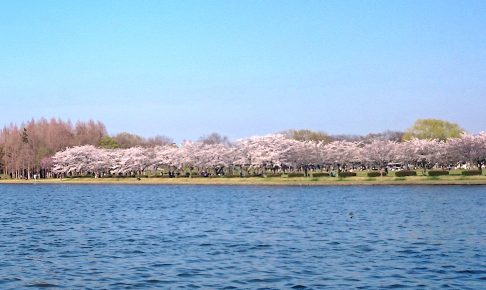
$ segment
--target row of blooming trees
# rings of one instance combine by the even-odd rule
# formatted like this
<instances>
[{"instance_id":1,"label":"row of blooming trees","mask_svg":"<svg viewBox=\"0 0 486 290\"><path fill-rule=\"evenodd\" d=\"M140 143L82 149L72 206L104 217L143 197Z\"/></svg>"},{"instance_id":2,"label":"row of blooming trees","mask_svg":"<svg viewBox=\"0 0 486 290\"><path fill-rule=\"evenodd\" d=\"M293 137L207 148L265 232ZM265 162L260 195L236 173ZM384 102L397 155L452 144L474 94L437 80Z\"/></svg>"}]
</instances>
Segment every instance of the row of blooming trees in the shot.
<instances>
[{"instance_id":1,"label":"row of blooming trees","mask_svg":"<svg viewBox=\"0 0 486 290\"><path fill-rule=\"evenodd\" d=\"M389 162L398 162L407 167L424 169L435 167L448 168L461 165L480 168L486 161L486 132L477 135L465 134L458 138L453 138L446 141L413 139L406 142L398 142L383 140L375 140L368 142L335 141L330 143L307 141L299 141L288 138L281 134L254 137L240 140L233 144L228 143L186 142L180 146L172 145L149 147L135 147L124 149L100 149L91 145L72 147L56 153L49 162L45 162L45 169L57 176L90 174L98 176L112 175L171 174L215 174L220 175L249 174L258 174L315 170L344 170L376 168L383 169Z\"/></svg>"}]
</instances>

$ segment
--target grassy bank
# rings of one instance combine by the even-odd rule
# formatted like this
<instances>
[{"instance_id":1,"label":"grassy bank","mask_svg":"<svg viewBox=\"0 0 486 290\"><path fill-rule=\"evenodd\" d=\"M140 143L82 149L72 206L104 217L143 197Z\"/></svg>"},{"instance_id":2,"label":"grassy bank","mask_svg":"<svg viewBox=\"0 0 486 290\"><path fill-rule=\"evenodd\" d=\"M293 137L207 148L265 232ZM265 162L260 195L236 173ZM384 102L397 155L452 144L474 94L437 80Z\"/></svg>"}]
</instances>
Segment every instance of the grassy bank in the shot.
<instances>
[{"instance_id":1,"label":"grassy bank","mask_svg":"<svg viewBox=\"0 0 486 290\"><path fill-rule=\"evenodd\" d=\"M196 185L486 185L486 176L468 176L452 175L450 176L436 176L438 177L422 176L394 177L395 176L379 177L368 177L362 176L341 178L337 177L295 177L291 178L283 177L274 177L264 178L260 177L238 178L227 178L223 177L209 178L141 178L140 180L136 178L75 178L32 180L22 180L0 179L0 184L30 184L34 183L43 184L157 184Z\"/></svg>"}]
</instances>

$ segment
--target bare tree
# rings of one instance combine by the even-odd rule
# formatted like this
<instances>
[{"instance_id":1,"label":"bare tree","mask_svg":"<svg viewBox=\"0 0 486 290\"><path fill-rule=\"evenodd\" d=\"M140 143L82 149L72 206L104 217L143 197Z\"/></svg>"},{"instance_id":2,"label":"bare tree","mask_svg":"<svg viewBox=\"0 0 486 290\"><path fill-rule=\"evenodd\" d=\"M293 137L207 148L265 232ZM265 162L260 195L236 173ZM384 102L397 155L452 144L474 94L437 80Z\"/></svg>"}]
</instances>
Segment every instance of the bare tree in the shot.
<instances>
[{"instance_id":1,"label":"bare tree","mask_svg":"<svg viewBox=\"0 0 486 290\"><path fill-rule=\"evenodd\" d=\"M113 136L113 138L118 144L120 148L129 148L133 147L142 146L145 142L144 138L138 135L129 133L127 132L123 132L121 133L116 134L118 135Z\"/></svg>"},{"instance_id":2,"label":"bare tree","mask_svg":"<svg viewBox=\"0 0 486 290\"><path fill-rule=\"evenodd\" d=\"M102 137L106 134L106 129L103 123L90 120L86 122L77 122L74 127L70 121L64 121L57 119L47 120L43 118L38 120L33 119L19 125L12 124L3 128L0 132L0 166L0 171L13 177L20 178L30 178L32 174L39 173L41 169L41 160L52 155L68 147L78 145L97 145Z\"/></svg>"},{"instance_id":3,"label":"bare tree","mask_svg":"<svg viewBox=\"0 0 486 290\"><path fill-rule=\"evenodd\" d=\"M147 147L151 147L169 145L174 143L174 141L169 137L161 135L156 135L158 136L151 137L147 139L144 143L145 146Z\"/></svg>"},{"instance_id":4,"label":"bare tree","mask_svg":"<svg viewBox=\"0 0 486 290\"><path fill-rule=\"evenodd\" d=\"M220 144L226 144L224 145L230 144L230 142L227 136L224 136L214 132L214 133L200 137L198 141L202 143L207 145Z\"/></svg>"}]
</instances>

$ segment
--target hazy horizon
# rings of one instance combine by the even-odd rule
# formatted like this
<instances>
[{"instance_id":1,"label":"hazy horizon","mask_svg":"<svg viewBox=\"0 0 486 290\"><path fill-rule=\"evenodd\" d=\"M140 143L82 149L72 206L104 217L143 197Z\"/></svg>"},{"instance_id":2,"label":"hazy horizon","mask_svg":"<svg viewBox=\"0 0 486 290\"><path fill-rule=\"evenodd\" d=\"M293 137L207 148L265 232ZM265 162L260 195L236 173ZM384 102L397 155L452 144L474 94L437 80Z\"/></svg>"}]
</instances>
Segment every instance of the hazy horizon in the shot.
<instances>
[{"instance_id":1,"label":"hazy horizon","mask_svg":"<svg viewBox=\"0 0 486 290\"><path fill-rule=\"evenodd\" d=\"M3 3L1 12L0 81L1 125L51 117L74 121L91 119L103 121L111 135L124 131L144 136L165 135L179 141L217 132L232 139L302 128L337 134L361 135L388 130L404 131L418 118L437 118L457 123L470 133L486 130L483 109L486 105L486 1L411 1L397 2L319 1L247 1L243 2L151 1L23 1Z\"/></svg>"}]
</instances>

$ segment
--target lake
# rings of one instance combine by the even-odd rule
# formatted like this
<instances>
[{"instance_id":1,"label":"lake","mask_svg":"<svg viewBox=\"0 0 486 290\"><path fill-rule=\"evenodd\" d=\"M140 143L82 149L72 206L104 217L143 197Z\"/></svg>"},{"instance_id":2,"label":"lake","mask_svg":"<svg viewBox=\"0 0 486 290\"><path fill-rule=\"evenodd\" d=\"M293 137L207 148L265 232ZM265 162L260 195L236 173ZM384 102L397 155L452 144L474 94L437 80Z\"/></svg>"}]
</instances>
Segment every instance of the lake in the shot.
<instances>
[{"instance_id":1,"label":"lake","mask_svg":"<svg viewBox=\"0 0 486 290\"><path fill-rule=\"evenodd\" d=\"M47 185L0 185L0 289L55 287L70 289L192 288L211 289L335 289L417 288L486 289L486 186L394 186L278 187L244 186Z\"/></svg>"}]
</instances>

